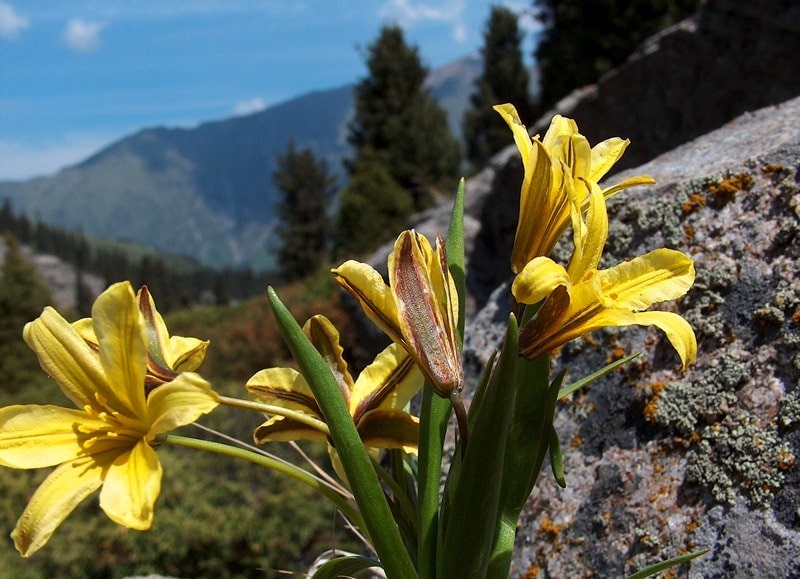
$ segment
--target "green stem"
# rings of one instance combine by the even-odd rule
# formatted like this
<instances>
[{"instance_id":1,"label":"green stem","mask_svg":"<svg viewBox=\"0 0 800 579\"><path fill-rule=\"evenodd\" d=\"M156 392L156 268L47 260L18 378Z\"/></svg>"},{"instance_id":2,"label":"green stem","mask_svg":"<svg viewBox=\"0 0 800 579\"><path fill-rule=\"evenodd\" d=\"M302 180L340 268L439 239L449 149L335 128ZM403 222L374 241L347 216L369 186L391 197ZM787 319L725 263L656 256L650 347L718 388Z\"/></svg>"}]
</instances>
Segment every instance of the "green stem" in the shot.
<instances>
[{"instance_id":1,"label":"green stem","mask_svg":"<svg viewBox=\"0 0 800 579\"><path fill-rule=\"evenodd\" d=\"M334 503L351 522L361 529L365 528L361 514L349 502L326 483L301 468L279 459L217 442L203 440L171 434L165 434L157 437L158 441L166 444L210 452L243 460L265 467L289 476L301 483L318 492Z\"/></svg>"},{"instance_id":2,"label":"green stem","mask_svg":"<svg viewBox=\"0 0 800 579\"><path fill-rule=\"evenodd\" d=\"M443 445L451 410L450 401L435 394L427 384L423 391L422 403L420 415L420 434L418 455L419 532L419 571L421 579L433 579L436 575L436 564L439 535L439 524L440 486Z\"/></svg>"},{"instance_id":3,"label":"green stem","mask_svg":"<svg viewBox=\"0 0 800 579\"><path fill-rule=\"evenodd\" d=\"M223 396L219 395L218 399L220 403L227 406L245 409L267 414L282 416L311 427L321 432L327 436L330 436L330 429L326 423L307 414L282 407L259 402Z\"/></svg>"}]
</instances>

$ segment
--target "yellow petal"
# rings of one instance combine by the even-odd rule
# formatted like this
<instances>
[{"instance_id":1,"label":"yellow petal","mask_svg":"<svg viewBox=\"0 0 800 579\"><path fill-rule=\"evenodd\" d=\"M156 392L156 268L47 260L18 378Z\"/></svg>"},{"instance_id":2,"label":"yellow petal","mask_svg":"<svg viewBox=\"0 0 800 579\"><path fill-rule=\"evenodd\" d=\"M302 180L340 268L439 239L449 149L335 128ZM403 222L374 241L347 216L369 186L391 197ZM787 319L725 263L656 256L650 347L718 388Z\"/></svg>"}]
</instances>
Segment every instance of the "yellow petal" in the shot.
<instances>
[{"instance_id":1,"label":"yellow petal","mask_svg":"<svg viewBox=\"0 0 800 579\"><path fill-rule=\"evenodd\" d=\"M506 103L507 104L495 105L493 109L498 112L511 129L515 143L521 155L527 171L528 160L531 154L532 144L531 138L525 126L521 121L514 105Z\"/></svg>"},{"instance_id":2,"label":"yellow petal","mask_svg":"<svg viewBox=\"0 0 800 579\"><path fill-rule=\"evenodd\" d=\"M403 337L400 328L399 316L395 302L394 296L380 274L373 268L366 264L350 260L331 271L335 274L335 281L341 285L358 300L366 315L384 331L394 341L402 341Z\"/></svg>"},{"instance_id":3,"label":"yellow petal","mask_svg":"<svg viewBox=\"0 0 800 579\"><path fill-rule=\"evenodd\" d=\"M107 464L97 462L88 457L68 463L64 463L53 471L42 483L31 498L11 535L18 551L24 556L29 556L45 545L55 530L80 503L100 486L102 473ZM103 458L113 458L113 454Z\"/></svg>"},{"instance_id":4,"label":"yellow petal","mask_svg":"<svg viewBox=\"0 0 800 579\"><path fill-rule=\"evenodd\" d=\"M678 251L662 248L618 265L607 270L599 271L593 282L598 292L598 296L604 306L632 311L645 310L653 304L676 299L682 296L690 289L695 277L695 271L692 259Z\"/></svg>"},{"instance_id":5,"label":"yellow petal","mask_svg":"<svg viewBox=\"0 0 800 579\"><path fill-rule=\"evenodd\" d=\"M589 173L586 178L595 183L599 182L622 156L630 143L628 139L624 140L618 137L614 137L597 144L591 149L591 168Z\"/></svg>"},{"instance_id":6,"label":"yellow petal","mask_svg":"<svg viewBox=\"0 0 800 579\"><path fill-rule=\"evenodd\" d=\"M136 417L146 417L144 386L147 358L145 343L145 323L134 294L129 282L121 282L113 285L98 297L92 308L92 316L94 327L100 346L100 358L109 383L124 406L118 410L125 409Z\"/></svg>"},{"instance_id":7,"label":"yellow petal","mask_svg":"<svg viewBox=\"0 0 800 579\"><path fill-rule=\"evenodd\" d=\"M319 351L337 382L348 404L350 400L354 383L346 362L343 357L343 349L340 344L340 336L338 331L329 319L321 315L315 315L306 322L303 329L315 348Z\"/></svg>"},{"instance_id":8,"label":"yellow petal","mask_svg":"<svg viewBox=\"0 0 800 579\"><path fill-rule=\"evenodd\" d=\"M615 195L622 190L631 187L641 185L650 185L655 183L654 179L648 175L643 175L639 176L635 176L624 180L610 187L603 189L604 198L608 199Z\"/></svg>"},{"instance_id":9,"label":"yellow petal","mask_svg":"<svg viewBox=\"0 0 800 579\"><path fill-rule=\"evenodd\" d=\"M517 302L525 304L535 304L542 300L558 286L571 287L571 281L567 272L561 265L546 257L537 257L529 262L521 272L517 275L512 284L512 292Z\"/></svg>"},{"instance_id":10,"label":"yellow petal","mask_svg":"<svg viewBox=\"0 0 800 579\"><path fill-rule=\"evenodd\" d=\"M419 440L419 422L417 418L405 412L393 411L373 410L363 416L357 425L358 431L364 444L374 448L400 449L412 454L416 454Z\"/></svg>"},{"instance_id":11,"label":"yellow petal","mask_svg":"<svg viewBox=\"0 0 800 579\"><path fill-rule=\"evenodd\" d=\"M283 442L297 440L306 440L322 442L326 441L327 437L323 432L304 423L280 416L274 416L255 429L253 437L256 444L262 444L266 442Z\"/></svg>"},{"instance_id":12,"label":"yellow petal","mask_svg":"<svg viewBox=\"0 0 800 579\"><path fill-rule=\"evenodd\" d=\"M100 428L107 425L101 421L93 418L82 411L62 408L57 406L17 405L0 409L0 465L13 468L27 469L47 467L59 464L75 459L83 451L80 443L78 427Z\"/></svg>"},{"instance_id":13,"label":"yellow petal","mask_svg":"<svg viewBox=\"0 0 800 579\"><path fill-rule=\"evenodd\" d=\"M39 318L25 325L23 336L30 348L37 354L42 369L56 380L64 393L79 409L89 405L97 409L96 392L112 402L122 402L109 387L99 357L69 323L51 307L46 307Z\"/></svg>"},{"instance_id":14,"label":"yellow petal","mask_svg":"<svg viewBox=\"0 0 800 579\"><path fill-rule=\"evenodd\" d=\"M358 417L370 410L380 409L389 410L402 410L424 385L424 377L407 352L400 345L392 344L376 356L375 360L364 369L358 377L352 395L350 411L352 416Z\"/></svg>"},{"instance_id":15,"label":"yellow petal","mask_svg":"<svg viewBox=\"0 0 800 579\"><path fill-rule=\"evenodd\" d=\"M252 395L263 402L307 413L320 418L322 415L314 396L305 379L299 372L291 368L279 368L266 369L259 371L247 381L246 387Z\"/></svg>"},{"instance_id":16,"label":"yellow petal","mask_svg":"<svg viewBox=\"0 0 800 579\"><path fill-rule=\"evenodd\" d=\"M118 457L108 469L104 479L100 497L100 506L113 521L128 528L139 530L148 530L152 523L155 502L160 492L161 486L162 468L156 453L146 441L142 440L130 451Z\"/></svg>"},{"instance_id":17,"label":"yellow petal","mask_svg":"<svg viewBox=\"0 0 800 579\"><path fill-rule=\"evenodd\" d=\"M98 343L94 330L91 318L83 318L72 323L72 326L79 335L86 341L96 347Z\"/></svg>"},{"instance_id":18,"label":"yellow petal","mask_svg":"<svg viewBox=\"0 0 800 579\"><path fill-rule=\"evenodd\" d=\"M677 314L669 312L655 311L632 313L637 325L654 325L663 331L678 354L681 360L684 369L695 360L697 353L697 344L695 334L689 323Z\"/></svg>"},{"instance_id":19,"label":"yellow petal","mask_svg":"<svg viewBox=\"0 0 800 579\"><path fill-rule=\"evenodd\" d=\"M521 190L520 205L518 224L515 236L512 258L512 271L518 273L529 260L550 251L546 246L549 242L543 238L543 232L548 229L542 225L542 216L544 211L553 211L557 213L557 208L550 207L553 182L552 162L542 143L537 139L534 143L529 161L526 166L526 172ZM551 214L550 218L556 217Z\"/></svg>"},{"instance_id":20,"label":"yellow petal","mask_svg":"<svg viewBox=\"0 0 800 579\"><path fill-rule=\"evenodd\" d=\"M574 252L567 269L573 284L577 284L588 274L596 269L602 256L603 249L608 235L608 219L605 201L602 192L597 184L580 179L573 183L568 181L569 185L571 215L573 230ZM589 201L585 223L581 211L581 199L587 194Z\"/></svg>"},{"instance_id":21,"label":"yellow petal","mask_svg":"<svg viewBox=\"0 0 800 579\"><path fill-rule=\"evenodd\" d=\"M169 340L169 349L171 353L172 361L172 369L176 372L191 372L196 370L202 364L209 346L210 342L191 337L171 336Z\"/></svg>"},{"instance_id":22,"label":"yellow petal","mask_svg":"<svg viewBox=\"0 0 800 579\"><path fill-rule=\"evenodd\" d=\"M147 405L151 423L149 434L155 435L167 432L195 421L201 416L210 412L218 406L218 397L212 389L210 384L197 374L190 372L185 372L180 374L173 380L154 389L147 398Z\"/></svg>"},{"instance_id":23,"label":"yellow petal","mask_svg":"<svg viewBox=\"0 0 800 579\"><path fill-rule=\"evenodd\" d=\"M545 147L549 150L555 149L558 140L573 135L578 134L578 130L576 122L572 119L559 115L555 115L552 120L542 141Z\"/></svg>"}]
</instances>

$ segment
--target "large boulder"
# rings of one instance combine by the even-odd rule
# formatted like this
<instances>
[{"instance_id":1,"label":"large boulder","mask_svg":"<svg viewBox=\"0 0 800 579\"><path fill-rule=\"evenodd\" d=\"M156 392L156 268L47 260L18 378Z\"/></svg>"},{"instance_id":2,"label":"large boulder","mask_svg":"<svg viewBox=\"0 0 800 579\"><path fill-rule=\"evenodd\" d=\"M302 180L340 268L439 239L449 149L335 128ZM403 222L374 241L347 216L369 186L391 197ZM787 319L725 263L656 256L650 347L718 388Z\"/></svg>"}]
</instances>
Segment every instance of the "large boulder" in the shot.
<instances>
[{"instance_id":1,"label":"large boulder","mask_svg":"<svg viewBox=\"0 0 800 579\"><path fill-rule=\"evenodd\" d=\"M629 328L599 332L563 347L553 366L567 368L570 382L627 353L644 352L637 360L560 404L555 422L565 456L567 489L559 489L546 467L521 518L513 576L622 576L653 562L703 547L711 551L691 564L691 577L784 577L800 575L800 402L800 117L800 98L743 115L723 127L608 181L613 182L630 175L649 173L658 185L627 190L609 202L610 233L602 265L606 267L666 245L694 256L698 280L685 298L669 307L690 321L699 339L698 361L681 374L678 359L664 336L654 329ZM507 284L495 290L468 326L465 354L468 383L474 385L491 351L498 346L510 302ZM495 285L510 277L507 261L514 221L480 221L472 229L470 265L472 284L483 287L501 269ZM481 209L472 216L504 215L502 199L519 194L517 151L505 151L486 171L468 183L468 206ZM571 246L565 242L554 252L560 260L568 259Z\"/></svg>"}]
</instances>

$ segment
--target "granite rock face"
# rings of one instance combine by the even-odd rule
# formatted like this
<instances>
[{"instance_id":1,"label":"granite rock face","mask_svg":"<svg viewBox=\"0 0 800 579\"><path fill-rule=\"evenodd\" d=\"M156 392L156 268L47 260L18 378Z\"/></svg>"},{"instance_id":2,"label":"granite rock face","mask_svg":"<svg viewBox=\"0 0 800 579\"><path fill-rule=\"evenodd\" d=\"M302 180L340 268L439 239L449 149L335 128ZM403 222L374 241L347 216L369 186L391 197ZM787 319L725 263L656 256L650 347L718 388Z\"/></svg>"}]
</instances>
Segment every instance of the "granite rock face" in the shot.
<instances>
[{"instance_id":1,"label":"granite rock face","mask_svg":"<svg viewBox=\"0 0 800 579\"><path fill-rule=\"evenodd\" d=\"M609 184L632 174L649 173L658 185L627 190L609 201L610 234L601 268L666 245L693 256L698 274L694 288L679 303L666 305L690 321L699 339L699 357L685 373L665 337L652 327L606 330L566 345L552 363L555 368L568 367L568 383L627 353L644 352L640 358L560 404L555 421L565 457L567 489L558 488L546 467L520 520L513 576L543 577L624 576L651 563L705 547L710 553L680 571L694 577L786 577L800 574L800 308L800 98L747 114L636 169L609 178ZM507 284L490 293L511 274L503 256L510 255L521 170L515 149L497 156L490 167L467 184L468 204L478 225L473 224L468 283L479 311L472 319L464 348L468 384L474 384L493 348L498 347L509 306ZM566 264L572 247L567 242L555 249L556 258Z\"/></svg>"}]
</instances>

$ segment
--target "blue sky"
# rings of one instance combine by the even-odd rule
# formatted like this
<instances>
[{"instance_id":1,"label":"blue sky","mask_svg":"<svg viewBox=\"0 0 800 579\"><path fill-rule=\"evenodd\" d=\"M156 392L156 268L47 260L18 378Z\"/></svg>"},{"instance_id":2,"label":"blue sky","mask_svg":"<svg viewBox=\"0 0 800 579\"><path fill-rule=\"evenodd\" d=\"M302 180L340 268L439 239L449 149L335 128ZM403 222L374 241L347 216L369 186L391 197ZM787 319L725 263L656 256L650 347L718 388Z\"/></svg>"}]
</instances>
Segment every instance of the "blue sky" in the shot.
<instances>
[{"instance_id":1,"label":"blue sky","mask_svg":"<svg viewBox=\"0 0 800 579\"><path fill-rule=\"evenodd\" d=\"M81 160L111 142L146 126L194 126L201 122L253 112L307 92L355 82L366 74L363 51L377 36L383 24L398 24L405 30L407 42L418 47L423 61L431 69L480 50L483 28L492 4L503 4L520 14L520 24L526 32L525 57L531 56L535 23L531 17L529 0L444 0L307 1L289 0L0 0L0 179L19 179L46 174Z\"/></svg>"}]
</instances>

